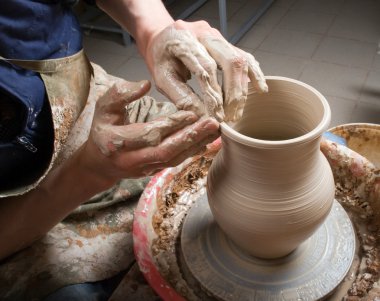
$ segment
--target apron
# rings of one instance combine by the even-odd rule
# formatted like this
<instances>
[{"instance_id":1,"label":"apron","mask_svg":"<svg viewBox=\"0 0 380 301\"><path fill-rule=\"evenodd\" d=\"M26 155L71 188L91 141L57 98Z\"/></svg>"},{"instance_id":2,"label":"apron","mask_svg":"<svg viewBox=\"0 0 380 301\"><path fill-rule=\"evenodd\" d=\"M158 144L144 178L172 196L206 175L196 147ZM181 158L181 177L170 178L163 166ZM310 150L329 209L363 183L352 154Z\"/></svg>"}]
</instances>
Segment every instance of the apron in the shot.
<instances>
[{"instance_id":1,"label":"apron","mask_svg":"<svg viewBox=\"0 0 380 301\"><path fill-rule=\"evenodd\" d=\"M86 104L89 93L91 77L93 74L93 68L82 50L71 56L57 59L39 60L25 60L9 59L0 57L1 59L23 68L39 73L44 83L50 105L54 127L54 151L49 166L40 179L31 185L14 190L1 193L0 197L6 197L25 193L37 186L42 179L46 176L50 169L62 162L58 158L62 157L60 154L64 148L70 133Z\"/></svg>"}]
</instances>

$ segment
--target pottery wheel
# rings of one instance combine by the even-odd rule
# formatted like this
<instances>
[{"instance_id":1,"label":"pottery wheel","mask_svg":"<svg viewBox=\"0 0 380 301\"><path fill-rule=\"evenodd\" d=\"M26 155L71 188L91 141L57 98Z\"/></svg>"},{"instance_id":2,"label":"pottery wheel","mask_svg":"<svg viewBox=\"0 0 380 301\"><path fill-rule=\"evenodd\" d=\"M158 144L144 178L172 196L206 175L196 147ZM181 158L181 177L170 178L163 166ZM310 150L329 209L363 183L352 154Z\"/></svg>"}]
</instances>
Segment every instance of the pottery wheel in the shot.
<instances>
[{"instance_id":1,"label":"pottery wheel","mask_svg":"<svg viewBox=\"0 0 380 301\"><path fill-rule=\"evenodd\" d=\"M267 260L255 258L241 251L220 229L215 222L209 207L206 194L202 194L191 207L184 221L181 236L181 255L186 276L188 281L196 282L206 293L222 300L269 300L273 301L298 300L317 300L322 299L328 295L339 285L346 275L353 261L355 250L355 234L350 220L347 214L339 203L335 200L330 214L322 225L312 236L289 255L279 259Z\"/></svg>"}]
</instances>

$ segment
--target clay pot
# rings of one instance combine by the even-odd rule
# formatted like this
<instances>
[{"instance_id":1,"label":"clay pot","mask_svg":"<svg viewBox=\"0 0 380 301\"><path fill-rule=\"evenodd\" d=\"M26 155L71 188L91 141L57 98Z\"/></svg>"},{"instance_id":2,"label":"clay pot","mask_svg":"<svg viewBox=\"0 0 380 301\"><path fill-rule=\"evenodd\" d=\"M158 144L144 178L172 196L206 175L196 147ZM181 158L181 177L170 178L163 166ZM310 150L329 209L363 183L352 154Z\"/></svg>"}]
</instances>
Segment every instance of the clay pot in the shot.
<instances>
[{"instance_id":1,"label":"clay pot","mask_svg":"<svg viewBox=\"0 0 380 301\"><path fill-rule=\"evenodd\" d=\"M251 87L242 119L232 126L222 123L221 128L222 148L212 163L207 180L207 191L210 208L217 223L230 239L239 247L253 256L264 258L275 258L284 256L290 253L315 232L329 214L334 198L334 181L332 172L326 159L319 149L321 135L327 130L331 116L330 108L325 98L315 89L301 82L289 78L269 76L267 80L270 92L263 94L256 94Z\"/></svg>"}]
</instances>

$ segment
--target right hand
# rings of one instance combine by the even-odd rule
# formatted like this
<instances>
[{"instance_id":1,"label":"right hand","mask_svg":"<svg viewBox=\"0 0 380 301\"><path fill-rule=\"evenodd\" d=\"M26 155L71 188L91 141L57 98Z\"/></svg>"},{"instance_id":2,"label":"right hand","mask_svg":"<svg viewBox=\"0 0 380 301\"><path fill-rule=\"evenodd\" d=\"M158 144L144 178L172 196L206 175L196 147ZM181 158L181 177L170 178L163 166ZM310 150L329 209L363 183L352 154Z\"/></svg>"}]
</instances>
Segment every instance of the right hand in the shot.
<instances>
[{"instance_id":1,"label":"right hand","mask_svg":"<svg viewBox=\"0 0 380 301\"><path fill-rule=\"evenodd\" d=\"M257 93L267 92L268 88L264 75L258 63L252 55L236 47L227 41L218 30L213 28L206 21L188 22L177 20L157 34L151 36L148 46L143 53L148 67L153 76L157 89L169 98L180 109L191 110L199 116L204 115L213 116L219 121L238 121L242 116L248 92L248 81L250 80ZM200 98L186 82L190 78L193 73L199 84L201 94ZM223 94L218 82L217 72L218 67L223 71Z\"/></svg>"},{"instance_id":2,"label":"right hand","mask_svg":"<svg viewBox=\"0 0 380 301\"><path fill-rule=\"evenodd\" d=\"M167 167L175 166L198 152L207 144L219 137L219 124L214 118L200 118L192 112L186 111L179 111L166 117L162 117L146 123L129 123L126 119L126 105L143 96L150 89L150 84L147 80L136 83L120 80L105 93L97 102L92 126L89 138L82 148L86 155L82 156L90 169L111 181L116 182L122 178L136 178L151 175Z\"/></svg>"}]
</instances>

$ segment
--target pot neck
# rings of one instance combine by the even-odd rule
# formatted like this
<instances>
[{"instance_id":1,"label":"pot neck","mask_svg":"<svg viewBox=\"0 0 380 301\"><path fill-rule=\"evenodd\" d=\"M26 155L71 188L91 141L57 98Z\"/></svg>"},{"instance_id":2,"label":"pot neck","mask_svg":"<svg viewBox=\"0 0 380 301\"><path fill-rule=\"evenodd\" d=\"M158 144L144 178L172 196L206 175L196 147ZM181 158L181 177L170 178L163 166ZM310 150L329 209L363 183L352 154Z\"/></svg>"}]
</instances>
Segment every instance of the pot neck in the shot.
<instances>
[{"instance_id":1,"label":"pot neck","mask_svg":"<svg viewBox=\"0 0 380 301\"><path fill-rule=\"evenodd\" d=\"M294 162L303 161L301 162L312 161L319 153L319 148L321 137L321 135L316 137L312 140L308 139L304 141L299 141L295 143L290 142L286 144L286 140L282 141L274 147L271 145L268 147L265 141L259 140L255 141L255 143L243 143L242 141L233 139L228 135L224 135L222 132L222 152L232 160L243 160L243 162L249 160L262 160L262 157L270 159L272 161L282 162L283 165L288 164L294 164Z\"/></svg>"}]
</instances>

